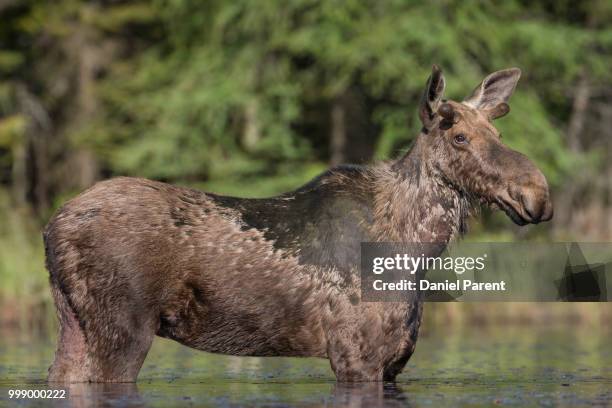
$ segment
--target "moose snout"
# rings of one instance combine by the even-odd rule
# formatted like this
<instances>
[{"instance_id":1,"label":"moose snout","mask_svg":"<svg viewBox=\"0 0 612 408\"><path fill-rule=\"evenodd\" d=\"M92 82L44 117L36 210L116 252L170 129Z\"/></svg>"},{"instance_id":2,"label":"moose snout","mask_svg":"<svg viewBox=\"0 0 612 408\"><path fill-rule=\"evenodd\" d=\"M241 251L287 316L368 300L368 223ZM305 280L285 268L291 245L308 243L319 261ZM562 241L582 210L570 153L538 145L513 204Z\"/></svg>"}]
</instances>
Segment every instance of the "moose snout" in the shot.
<instances>
[{"instance_id":1,"label":"moose snout","mask_svg":"<svg viewBox=\"0 0 612 408\"><path fill-rule=\"evenodd\" d=\"M548 190L539 189L535 191L531 190L524 190L518 194L520 194L518 200L522 206L523 212L524 210L523 218L529 222L536 223L547 221L551 219L553 215L553 207L549 195Z\"/></svg>"},{"instance_id":2,"label":"moose snout","mask_svg":"<svg viewBox=\"0 0 612 408\"><path fill-rule=\"evenodd\" d=\"M507 148L499 161L499 167L501 174L507 176L505 185L498 194L496 200L500 208L518 225L524 225L528 223L538 223L550 220L553 215L553 207L549 187L545 177L535 164L525 155Z\"/></svg>"},{"instance_id":3,"label":"moose snout","mask_svg":"<svg viewBox=\"0 0 612 408\"><path fill-rule=\"evenodd\" d=\"M553 207L548 186L545 178L538 170L535 176L532 173L527 185L516 185L509 189L509 194L515 205L512 206L525 223L536 223L548 221L553 217Z\"/></svg>"}]
</instances>

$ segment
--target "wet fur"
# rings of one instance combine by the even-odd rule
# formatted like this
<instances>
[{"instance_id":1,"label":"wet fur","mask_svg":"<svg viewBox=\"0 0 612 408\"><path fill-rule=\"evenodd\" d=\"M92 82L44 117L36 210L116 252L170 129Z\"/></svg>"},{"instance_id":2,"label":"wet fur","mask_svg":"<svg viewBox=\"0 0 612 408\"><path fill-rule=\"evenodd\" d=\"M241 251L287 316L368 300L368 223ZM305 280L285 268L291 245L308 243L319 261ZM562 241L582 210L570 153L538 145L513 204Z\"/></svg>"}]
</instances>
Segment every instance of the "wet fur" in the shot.
<instances>
[{"instance_id":1,"label":"wet fur","mask_svg":"<svg viewBox=\"0 0 612 408\"><path fill-rule=\"evenodd\" d=\"M134 381L155 334L210 352L250 356L312 356L329 358L339 381L366 381L392 379L399 373L414 350L423 308L419 298L407 303L361 303L358 272L360 243L366 241L448 241L462 228L466 207L459 193L442 183L427 181L428 169L410 156L400 172L388 162L374 167L343 166L331 169L298 190L269 199L243 199L210 194L143 179L121 177L99 183L62 207L49 223L44 233L51 283L61 325L59 346L49 377L49 381Z\"/></svg>"}]
</instances>

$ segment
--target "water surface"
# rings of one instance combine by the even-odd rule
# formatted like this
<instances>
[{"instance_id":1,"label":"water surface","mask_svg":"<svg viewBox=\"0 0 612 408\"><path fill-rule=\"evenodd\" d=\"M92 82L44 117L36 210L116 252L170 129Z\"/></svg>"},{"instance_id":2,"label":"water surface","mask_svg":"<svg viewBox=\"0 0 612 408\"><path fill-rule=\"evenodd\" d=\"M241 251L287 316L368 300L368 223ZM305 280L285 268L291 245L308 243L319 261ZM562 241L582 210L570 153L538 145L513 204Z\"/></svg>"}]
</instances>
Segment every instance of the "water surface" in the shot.
<instances>
[{"instance_id":1,"label":"water surface","mask_svg":"<svg viewBox=\"0 0 612 408\"><path fill-rule=\"evenodd\" d=\"M352 407L401 406L421 407L458 406L536 406L541 407L612 406L612 333L579 327L547 328L514 326L481 330L447 330L433 329L419 339L417 350L396 384L370 384L344 385L336 384L327 360L290 358L250 358L215 355L192 350L167 340L157 339L145 362L137 384L83 384L66 387L67 398L63 400L9 400L8 389L47 389L44 379L53 355L53 337L40 341L0 338L0 405L32 407L49 405L71 407L107 406L154 407L187 406L263 406L274 407L297 406L348 406Z\"/></svg>"}]
</instances>

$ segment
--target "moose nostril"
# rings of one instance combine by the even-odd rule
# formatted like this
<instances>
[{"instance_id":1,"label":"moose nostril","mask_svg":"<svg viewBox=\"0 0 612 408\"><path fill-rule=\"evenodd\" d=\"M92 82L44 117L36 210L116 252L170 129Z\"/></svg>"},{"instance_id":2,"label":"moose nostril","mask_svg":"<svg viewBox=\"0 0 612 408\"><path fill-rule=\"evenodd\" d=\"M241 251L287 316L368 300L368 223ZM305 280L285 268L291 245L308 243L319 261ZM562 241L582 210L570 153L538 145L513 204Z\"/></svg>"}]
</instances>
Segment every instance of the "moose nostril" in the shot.
<instances>
[{"instance_id":1,"label":"moose nostril","mask_svg":"<svg viewBox=\"0 0 612 408\"><path fill-rule=\"evenodd\" d=\"M551 200L547 200L546 205L545 203L544 211L541 218L541 221L548 221L553 218L554 211L553 206Z\"/></svg>"},{"instance_id":2,"label":"moose nostril","mask_svg":"<svg viewBox=\"0 0 612 408\"><path fill-rule=\"evenodd\" d=\"M530 194L521 194L520 201L525 211L532 221L539 221L542 217L546 204L545 202L534 197Z\"/></svg>"}]
</instances>

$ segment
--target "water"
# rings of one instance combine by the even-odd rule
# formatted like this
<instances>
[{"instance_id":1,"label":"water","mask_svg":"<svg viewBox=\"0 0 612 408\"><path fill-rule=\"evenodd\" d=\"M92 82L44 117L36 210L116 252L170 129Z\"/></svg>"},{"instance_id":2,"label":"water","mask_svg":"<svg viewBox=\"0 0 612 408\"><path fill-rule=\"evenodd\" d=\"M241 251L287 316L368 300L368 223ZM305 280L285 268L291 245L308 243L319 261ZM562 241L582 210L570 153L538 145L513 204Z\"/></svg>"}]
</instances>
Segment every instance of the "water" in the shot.
<instances>
[{"instance_id":1,"label":"water","mask_svg":"<svg viewBox=\"0 0 612 408\"><path fill-rule=\"evenodd\" d=\"M421 407L460 406L536 406L541 407L612 406L612 333L574 326L555 329L548 329L526 326L482 330L444 331L433 328L419 340L416 352L396 384L368 384L346 385L336 384L327 360L319 359L229 357L198 352L163 339L157 339L143 367L137 384L79 384L65 387L68 398L52 400L9 400L8 389L49 389L44 381L53 353L53 341L18 341L0 337L0 406L35 406L98 407L245 406L285 407L290 406L344 406L355 407L398 406Z\"/></svg>"}]
</instances>

